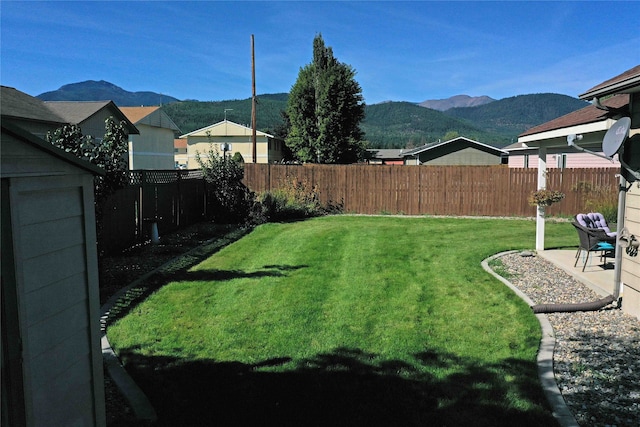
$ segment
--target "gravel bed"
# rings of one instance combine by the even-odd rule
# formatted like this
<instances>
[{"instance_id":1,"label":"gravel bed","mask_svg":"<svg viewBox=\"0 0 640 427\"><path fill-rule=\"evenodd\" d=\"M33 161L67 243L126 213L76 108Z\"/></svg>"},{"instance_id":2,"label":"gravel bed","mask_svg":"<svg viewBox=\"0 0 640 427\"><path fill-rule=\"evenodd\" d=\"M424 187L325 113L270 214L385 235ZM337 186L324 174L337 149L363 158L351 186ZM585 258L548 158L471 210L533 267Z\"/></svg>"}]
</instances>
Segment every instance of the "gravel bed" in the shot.
<instances>
[{"instance_id":1,"label":"gravel bed","mask_svg":"<svg viewBox=\"0 0 640 427\"><path fill-rule=\"evenodd\" d=\"M556 335L556 346L554 354L554 372L557 384L567 404L580 426L640 427L640 321L635 317L626 314L612 306L597 311L566 313L552 313L547 315ZM499 257L505 270L502 275L537 304L556 303L578 303L594 301L603 298L550 262L535 256L523 257L518 252Z\"/></svg>"}]
</instances>

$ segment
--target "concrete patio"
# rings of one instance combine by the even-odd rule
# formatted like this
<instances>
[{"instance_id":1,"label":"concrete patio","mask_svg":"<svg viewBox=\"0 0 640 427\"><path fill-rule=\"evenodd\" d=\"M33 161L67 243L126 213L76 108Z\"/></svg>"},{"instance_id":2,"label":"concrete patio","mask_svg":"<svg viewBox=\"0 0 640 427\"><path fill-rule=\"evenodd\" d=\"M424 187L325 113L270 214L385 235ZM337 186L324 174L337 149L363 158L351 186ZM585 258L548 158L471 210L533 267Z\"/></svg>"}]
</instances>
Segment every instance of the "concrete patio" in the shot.
<instances>
[{"instance_id":1,"label":"concrete patio","mask_svg":"<svg viewBox=\"0 0 640 427\"><path fill-rule=\"evenodd\" d=\"M538 251L538 256L547 260L565 271L577 280L584 284L603 297L613 294L614 282L614 258L606 258L607 264L605 265L601 261L598 253L591 253L584 271L581 270L584 263L585 251L582 252L578 261L577 266L574 267L576 250L546 250L542 251Z\"/></svg>"}]
</instances>

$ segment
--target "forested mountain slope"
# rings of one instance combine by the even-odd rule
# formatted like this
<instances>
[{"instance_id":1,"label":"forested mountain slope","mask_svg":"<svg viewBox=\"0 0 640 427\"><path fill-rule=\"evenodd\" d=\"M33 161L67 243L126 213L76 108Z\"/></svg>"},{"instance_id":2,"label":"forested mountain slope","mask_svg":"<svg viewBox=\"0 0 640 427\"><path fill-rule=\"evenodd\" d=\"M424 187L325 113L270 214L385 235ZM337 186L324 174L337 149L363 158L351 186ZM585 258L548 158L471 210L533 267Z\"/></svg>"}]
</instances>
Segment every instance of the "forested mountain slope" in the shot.
<instances>
[{"instance_id":1,"label":"forested mountain slope","mask_svg":"<svg viewBox=\"0 0 640 427\"><path fill-rule=\"evenodd\" d=\"M444 139L456 134L499 147L516 140L517 135L530 128L586 106L586 102L565 95L549 94L521 95L494 101L487 97L472 98L464 95L449 98L450 105L460 105L460 97L465 102L489 102L475 107L450 108L442 112L409 102L388 102L366 106L362 127L371 148L404 148ZM106 81L87 81L63 86L57 90L37 95L44 100L89 101L112 100L119 106L162 105L165 111L179 127L183 134L227 119L240 124L251 126L251 99L214 101L204 102L193 100L178 101L176 98L152 92L130 92ZM284 123L282 112L286 109L288 93L258 95L256 118L258 130L279 136L284 135ZM444 108L442 102L447 100L439 100L439 108Z\"/></svg>"},{"instance_id":2,"label":"forested mountain slope","mask_svg":"<svg viewBox=\"0 0 640 427\"><path fill-rule=\"evenodd\" d=\"M488 132L514 137L528 129L587 106L587 102L565 95L548 93L544 94L537 94L521 95L500 100L476 107L456 108L450 109L445 112L447 115L473 123Z\"/></svg>"},{"instance_id":3,"label":"forested mountain slope","mask_svg":"<svg viewBox=\"0 0 640 427\"><path fill-rule=\"evenodd\" d=\"M89 80L89 81L82 82L65 85L56 90L43 93L36 97L42 100L47 101L112 101L119 106L155 106L177 101L177 99L173 97L149 91L135 92L131 92L123 89L111 83L102 80L100 81Z\"/></svg>"}]
</instances>

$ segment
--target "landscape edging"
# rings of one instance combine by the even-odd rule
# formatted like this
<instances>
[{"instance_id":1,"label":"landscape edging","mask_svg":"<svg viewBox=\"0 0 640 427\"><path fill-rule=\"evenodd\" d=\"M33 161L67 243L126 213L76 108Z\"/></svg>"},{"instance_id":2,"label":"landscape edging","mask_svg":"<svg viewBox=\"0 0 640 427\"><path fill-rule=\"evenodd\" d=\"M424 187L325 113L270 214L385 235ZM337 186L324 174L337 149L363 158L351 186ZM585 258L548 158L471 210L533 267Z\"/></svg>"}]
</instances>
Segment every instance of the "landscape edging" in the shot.
<instances>
[{"instance_id":1,"label":"landscape edging","mask_svg":"<svg viewBox=\"0 0 640 427\"><path fill-rule=\"evenodd\" d=\"M546 314L540 313L535 315L540 323L542 333L540 345L537 356L538 374L543 390L548 401L551 406L553 415L562 427L580 427L567 405L556 383L553 368L554 363L553 358L556 341L553 328ZM489 262L493 260L509 254L520 252L516 250L498 253L484 260L481 264L484 270L490 273L508 287L519 297L530 306L536 305L528 296L506 279L498 274L489 266Z\"/></svg>"}]
</instances>

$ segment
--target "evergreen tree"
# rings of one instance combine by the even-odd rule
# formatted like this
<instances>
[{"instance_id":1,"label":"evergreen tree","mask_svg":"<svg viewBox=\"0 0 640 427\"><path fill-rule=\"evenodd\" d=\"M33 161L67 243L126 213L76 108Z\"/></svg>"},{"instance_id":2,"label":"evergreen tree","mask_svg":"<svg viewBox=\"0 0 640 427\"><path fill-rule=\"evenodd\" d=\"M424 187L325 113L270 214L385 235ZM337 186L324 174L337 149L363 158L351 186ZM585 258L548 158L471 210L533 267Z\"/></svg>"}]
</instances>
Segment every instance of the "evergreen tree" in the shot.
<instances>
[{"instance_id":1,"label":"evergreen tree","mask_svg":"<svg viewBox=\"0 0 640 427\"><path fill-rule=\"evenodd\" d=\"M357 161L364 151L363 134L359 126L364 116L365 106L361 88L355 79L355 70L349 65L340 62L335 58L331 47L326 47L321 35L317 35L313 42L313 61L300 70L298 78L291 90L286 111L290 121L290 128L286 143L298 160L315 163L351 163Z\"/></svg>"}]
</instances>

